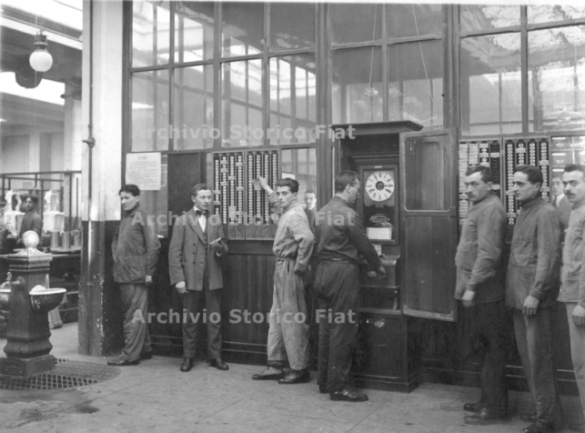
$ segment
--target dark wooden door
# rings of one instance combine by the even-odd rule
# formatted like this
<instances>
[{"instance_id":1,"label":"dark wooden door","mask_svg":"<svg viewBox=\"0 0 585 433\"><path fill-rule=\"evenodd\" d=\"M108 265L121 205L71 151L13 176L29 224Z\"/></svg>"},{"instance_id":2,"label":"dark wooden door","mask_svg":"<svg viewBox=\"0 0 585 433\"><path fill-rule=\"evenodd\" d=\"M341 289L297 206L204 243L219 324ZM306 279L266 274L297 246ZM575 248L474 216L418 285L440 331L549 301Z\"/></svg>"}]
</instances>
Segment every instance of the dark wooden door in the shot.
<instances>
[{"instance_id":1,"label":"dark wooden door","mask_svg":"<svg viewBox=\"0 0 585 433\"><path fill-rule=\"evenodd\" d=\"M157 268L152 287L153 288L149 293L149 329L155 354L182 355L182 340L181 319L183 309L181 297L170 284L168 262L168 251L174 218L169 218L169 237L161 240L161 248ZM206 181L205 166L206 153L181 153L168 155L168 212L175 216L179 216L193 206L190 191L195 184ZM200 339L203 349L206 332L201 332L202 339ZM205 354L206 350L198 352Z\"/></svg>"},{"instance_id":2,"label":"dark wooden door","mask_svg":"<svg viewBox=\"0 0 585 433\"><path fill-rule=\"evenodd\" d=\"M452 321L456 320L456 302L453 296L455 284L455 269L454 260L457 243L458 220L457 215L457 154L454 133L448 129L423 133L406 133L401 135L400 151L402 196L402 212L405 223L403 251L405 259L402 293L403 297L403 311L406 315Z\"/></svg>"}]
</instances>

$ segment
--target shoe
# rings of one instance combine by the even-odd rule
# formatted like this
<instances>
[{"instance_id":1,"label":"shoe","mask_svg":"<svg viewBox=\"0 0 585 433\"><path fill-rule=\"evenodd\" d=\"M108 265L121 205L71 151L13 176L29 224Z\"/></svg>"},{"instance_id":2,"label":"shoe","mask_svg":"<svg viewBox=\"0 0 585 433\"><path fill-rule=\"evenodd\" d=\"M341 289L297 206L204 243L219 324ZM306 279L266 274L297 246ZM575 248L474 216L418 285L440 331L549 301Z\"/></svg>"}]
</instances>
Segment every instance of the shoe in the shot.
<instances>
[{"instance_id":1,"label":"shoe","mask_svg":"<svg viewBox=\"0 0 585 433\"><path fill-rule=\"evenodd\" d=\"M183 372L189 372L192 368L194 364L194 358L189 358L185 357L187 358L183 358L183 362L180 368L180 371Z\"/></svg>"},{"instance_id":2,"label":"shoe","mask_svg":"<svg viewBox=\"0 0 585 433\"><path fill-rule=\"evenodd\" d=\"M489 409L482 407L479 412L464 417L464 423L470 425L487 425L496 423L503 419L503 416L499 413Z\"/></svg>"},{"instance_id":3,"label":"shoe","mask_svg":"<svg viewBox=\"0 0 585 433\"><path fill-rule=\"evenodd\" d=\"M280 384L289 384L306 383L310 381L310 372L305 369L303 370L291 370L291 372L287 374L277 382Z\"/></svg>"},{"instance_id":4,"label":"shoe","mask_svg":"<svg viewBox=\"0 0 585 433\"><path fill-rule=\"evenodd\" d=\"M464 411L473 412L479 412L483 406L481 402L478 402L474 403L465 403L463 407Z\"/></svg>"},{"instance_id":5,"label":"shoe","mask_svg":"<svg viewBox=\"0 0 585 433\"><path fill-rule=\"evenodd\" d=\"M126 366L137 365L139 364L139 360L130 360L120 357L112 360L108 360L107 364L113 366Z\"/></svg>"},{"instance_id":6,"label":"shoe","mask_svg":"<svg viewBox=\"0 0 585 433\"><path fill-rule=\"evenodd\" d=\"M281 370L276 369L273 367L267 367L263 372L258 374L254 374L252 377L253 380L278 380L284 377L284 372Z\"/></svg>"},{"instance_id":7,"label":"shoe","mask_svg":"<svg viewBox=\"0 0 585 433\"><path fill-rule=\"evenodd\" d=\"M323 394L327 394L328 393L326 384L320 384L318 385L319 393Z\"/></svg>"},{"instance_id":8,"label":"shoe","mask_svg":"<svg viewBox=\"0 0 585 433\"><path fill-rule=\"evenodd\" d=\"M539 420L537 420L527 427L523 429L523 433L554 433L555 429L552 423L546 423Z\"/></svg>"},{"instance_id":9,"label":"shoe","mask_svg":"<svg viewBox=\"0 0 585 433\"><path fill-rule=\"evenodd\" d=\"M518 414L518 418L523 421L528 422L534 423L536 420L536 413L532 412L526 412Z\"/></svg>"},{"instance_id":10,"label":"shoe","mask_svg":"<svg viewBox=\"0 0 585 433\"><path fill-rule=\"evenodd\" d=\"M212 359L210 362L210 366L213 367L217 368L219 370L225 371L229 370L229 366L219 358L215 358L217 359Z\"/></svg>"},{"instance_id":11,"label":"shoe","mask_svg":"<svg viewBox=\"0 0 585 433\"><path fill-rule=\"evenodd\" d=\"M367 401L368 397L366 394L348 387L338 391L330 392L330 399L334 401L339 401L360 402Z\"/></svg>"},{"instance_id":12,"label":"shoe","mask_svg":"<svg viewBox=\"0 0 585 433\"><path fill-rule=\"evenodd\" d=\"M148 360L152 359L153 355L151 350L150 352L146 352L141 354L140 359L143 360Z\"/></svg>"}]
</instances>

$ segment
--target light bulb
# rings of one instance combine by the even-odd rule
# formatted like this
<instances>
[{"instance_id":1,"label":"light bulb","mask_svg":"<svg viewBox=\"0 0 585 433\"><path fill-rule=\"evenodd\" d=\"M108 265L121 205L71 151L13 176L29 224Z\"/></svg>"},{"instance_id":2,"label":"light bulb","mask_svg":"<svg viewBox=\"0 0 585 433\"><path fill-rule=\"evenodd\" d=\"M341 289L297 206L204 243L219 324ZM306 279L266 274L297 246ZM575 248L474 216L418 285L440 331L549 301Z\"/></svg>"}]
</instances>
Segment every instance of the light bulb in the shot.
<instances>
[{"instance_id":1,"label":"light bulb","mask_svg":"<svg viewBox=\"0 0 585 433\"><path fill-rule=\"evenodd\" d=\"M36 36L35 47L35 51L30 55L29 60L30 65L32 69L38 72L46 72L51 68L53 63L53 59L51 55L47 49L48 45L46 41L47 37L40 32Z\"/></svg>"}]
</instances>

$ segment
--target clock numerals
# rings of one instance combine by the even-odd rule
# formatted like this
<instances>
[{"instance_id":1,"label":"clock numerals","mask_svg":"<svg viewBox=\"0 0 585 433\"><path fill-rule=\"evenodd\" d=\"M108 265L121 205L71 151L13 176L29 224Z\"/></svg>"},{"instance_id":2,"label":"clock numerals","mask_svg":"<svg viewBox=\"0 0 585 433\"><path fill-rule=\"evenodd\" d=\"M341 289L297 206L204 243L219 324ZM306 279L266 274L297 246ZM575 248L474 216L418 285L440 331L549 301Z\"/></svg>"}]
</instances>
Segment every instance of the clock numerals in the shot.
<instances>
[{"instance_id":1,"label":"clock numerals","mask_svg":"<svg viewBox=\"0 0 585 433\"><path fill-rule=\"evenodd\" d=\"M368 175L365 186L366 192L370 199L377 202L385 201L391 197L395 189L393 173L389 171L376 171Z\"/></svg>"}]
</instances>

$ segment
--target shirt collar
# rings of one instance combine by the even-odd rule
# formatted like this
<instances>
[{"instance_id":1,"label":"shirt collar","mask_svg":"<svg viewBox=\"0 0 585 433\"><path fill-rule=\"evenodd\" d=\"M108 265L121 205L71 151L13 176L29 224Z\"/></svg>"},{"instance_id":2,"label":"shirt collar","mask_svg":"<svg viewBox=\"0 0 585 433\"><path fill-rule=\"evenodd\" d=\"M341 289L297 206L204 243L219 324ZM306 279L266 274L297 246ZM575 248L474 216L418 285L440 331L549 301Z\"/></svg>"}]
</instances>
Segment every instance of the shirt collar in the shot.
<instances>
[{"instance_id":1,"label":"shirt collar","mask_svg":"<svg viewBox=\"0 0 585 433\"><path fill-rule=\"evenodd\" d=\"M284 213L291 209L297 205L299 205L299 203L297 199L293 199L289 205L287 207L283 208L283 213Z\"/></svg>"},{"instance_id":2,"label":"shirt collar","mask_svg":"<svg viewBox=\"0 0 585 433\"><path fill-rule=\"evenodd\" d=\"M535 206L537 202L538 203L539 203L543 200L541 195L539 193L538 195L531 199L525 202L521 203L522 209L529 209Z\"/></svg>"},{"instance_id":3,"label":"shirt collar","mask_svg":"<svg viewBox=\"0 0 585 433\"><path fill-rule=\"evenodd\" d=\"M577 204L573 204L572 210L580 209L581 208L585 206L585 201L584 199L581 203Z\"/></svg>"},{"instance_id":4,"label":"shirt collar","mask_svg":"<svg viewBox=\"0 0 585 433\"><path fill-rule=\"evenodd\" d=\"M339 195L335 195L332 200L334 200L340 202L345 205L351 207L351 206L348 201L344 199L340 196Z\"/></svg>"},{"instance_id":5,"label":"shirt collar","mask_svg":"<svg viewBox=\"0 0 585 433\"><path fill-rule=\"evenodd\" d=\"M124 211L126 216L133 216L138 210L140 206L140 203L137 203L136 206L129 211Z\"/></svg>"}]
</instances>

